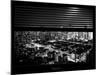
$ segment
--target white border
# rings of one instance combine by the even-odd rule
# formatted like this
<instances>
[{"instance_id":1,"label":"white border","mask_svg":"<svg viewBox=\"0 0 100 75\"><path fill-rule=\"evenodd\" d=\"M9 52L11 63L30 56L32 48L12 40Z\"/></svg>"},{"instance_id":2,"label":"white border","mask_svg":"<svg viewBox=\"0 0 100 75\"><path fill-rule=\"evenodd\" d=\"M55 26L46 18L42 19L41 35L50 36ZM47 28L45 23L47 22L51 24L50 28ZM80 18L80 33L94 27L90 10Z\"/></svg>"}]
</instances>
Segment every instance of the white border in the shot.
<instances>
[{"instance_id":1,"label":"white border","mask_svg":"<svg viewBox=\"0 0 100 75\"><path fill-rule=\"evenodd\" d=\"M10 67L11 61L10 63L11 59L10 61L11 57L11 28L10 30L11 24L11 15L10 8L11 10L10 4L11 6L10 2L12 1L8 0L0 0L0 10L1 8L0 13L0 52L1 50L0 55L0 75L10 75ZM97 52L97 70L92 70L76 71L59 72L45 73L39 73L33 75L39 75L39 74L44 75L56 75L54 74L61 75L67 75L65 74L72 75L76 75L74 74L81 75L79 74L83 75L87 74L85 75L99 75L100 73L99 74L100 70L99 72L100 68L100 52L99 47L100 35L100 31L99 26L100 28L99 22L100 24L99 20L100 22L99 17L100 12L100 8L99 4L100 6L99 0L98 0L97 4L95 0L23 0L26 1L30 1L43 2L58 3L72 4L76 4L89 5L98 5L97 8L98 9L97 12L98 16L97 17L97 21L96 19L97 25L96 23L97 28L96 33L97 31L97 36L96 36L98 41L97 42L97 50L96 48ZM32 75L34 74L24 74L27 75Z\"/></svg>"}]
</instances>

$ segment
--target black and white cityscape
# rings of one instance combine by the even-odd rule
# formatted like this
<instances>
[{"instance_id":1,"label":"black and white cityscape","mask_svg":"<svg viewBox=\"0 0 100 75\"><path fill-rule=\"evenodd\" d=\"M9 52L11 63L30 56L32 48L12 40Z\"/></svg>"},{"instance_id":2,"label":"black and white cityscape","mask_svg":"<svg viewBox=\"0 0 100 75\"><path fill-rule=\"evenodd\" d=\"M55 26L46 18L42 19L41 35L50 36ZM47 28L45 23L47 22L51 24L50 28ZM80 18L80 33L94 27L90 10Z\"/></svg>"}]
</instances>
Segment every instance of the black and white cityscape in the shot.
<instances>
[{"instance_id":1,"label":"black and white cityscape","mask_svg":"<svg viewBox=\"0 0 100 75\"><path fill-rule=\"evenodd\" d=\"M83 62L86 63L88 59L89 54L91 54L91 50L93 50L93 32L67 32L55 31L57 32L51 31L44 32L38 31L16 31L14 36L15 45L14 46L16 47L14 47L16 51L16 58L18 63L32 63L36 65L36 64L40 65L49 64L62 64L75 63L79 63Z\"/></svg>"},{"instance_id":2,"label":"black and white cityscape","mask_svg":"<svg viewBox=\"0 0 100 75\"><path fill-rule=\"evenodd\" d=\"M12 11L12 40L11 38L12 44L12 48L11 46L12 52L12 57L11 55L12 61L12 74L32 73L47 72L63 71L80 70L95 69L95 50L96 52L95 45L96 44L95 41L96 37L94 36L96 35L95 30L95 6L83 5L66 4L48 3L38 2L18 1L16 0L11 2Z\"/></svg>"}]
</instances>

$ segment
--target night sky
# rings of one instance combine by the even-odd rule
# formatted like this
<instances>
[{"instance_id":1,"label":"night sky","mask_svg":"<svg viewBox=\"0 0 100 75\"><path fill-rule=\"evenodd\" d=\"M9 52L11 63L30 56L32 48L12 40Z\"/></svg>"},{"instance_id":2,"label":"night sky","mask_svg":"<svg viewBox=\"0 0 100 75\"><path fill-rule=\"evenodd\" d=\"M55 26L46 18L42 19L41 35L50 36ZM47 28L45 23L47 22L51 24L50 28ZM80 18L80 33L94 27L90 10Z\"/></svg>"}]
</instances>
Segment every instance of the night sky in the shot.
<instances>
[{"instance_id":1,"label":"night sky","mask_svg":"<svg viewBox=\"0 0 100 75\"><path fill-rule=\"evenodd\" d=\"M90 8L75 6L67 6L66 4L66 7L52 7L39 5L39 6L32 4L34 5L26 5L22 3L23 4L15 4L13 12L14 11L15 11L14 14L15 14L14 17L14 26L19 27L44 27L49 28L47 27L54 28L82 28L86 27L89 28L93 28L93 20L94 10Z\"/></svg>"}]
</instances>

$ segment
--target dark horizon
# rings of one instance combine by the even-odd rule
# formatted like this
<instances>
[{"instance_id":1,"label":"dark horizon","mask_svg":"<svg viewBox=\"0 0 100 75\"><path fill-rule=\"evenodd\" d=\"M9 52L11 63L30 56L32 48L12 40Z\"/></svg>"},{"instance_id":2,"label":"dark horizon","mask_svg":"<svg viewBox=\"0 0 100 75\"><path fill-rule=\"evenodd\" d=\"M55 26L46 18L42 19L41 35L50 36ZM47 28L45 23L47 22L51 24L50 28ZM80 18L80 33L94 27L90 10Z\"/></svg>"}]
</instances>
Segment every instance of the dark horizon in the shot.
<instances>
[{"instance_id":1,"label":"dark horizon","mask_svg":"<svg viewBox=\"0 0 100 75\"><path fill-rule=\"evenodd\" d=\"M48 5L44 4L44 6L39 6L38 3L31 5L33 4L29 5L27 2L26 5L23 1L23 3L18 2L18 4L16 1L14 9L14 26L17 27L39 27L54 28L93 28L93 18L94 20L93 15L95 14L94 12L94 8L90 7L91 8L85 7L78 7L77 5L75 6L69 6L69 5L67 6L66 4L66 7L57 7L56 5L53 7L54 6L50 7ZM40 4L42 4L41 2Z\"/></svg>"}]
</instances>

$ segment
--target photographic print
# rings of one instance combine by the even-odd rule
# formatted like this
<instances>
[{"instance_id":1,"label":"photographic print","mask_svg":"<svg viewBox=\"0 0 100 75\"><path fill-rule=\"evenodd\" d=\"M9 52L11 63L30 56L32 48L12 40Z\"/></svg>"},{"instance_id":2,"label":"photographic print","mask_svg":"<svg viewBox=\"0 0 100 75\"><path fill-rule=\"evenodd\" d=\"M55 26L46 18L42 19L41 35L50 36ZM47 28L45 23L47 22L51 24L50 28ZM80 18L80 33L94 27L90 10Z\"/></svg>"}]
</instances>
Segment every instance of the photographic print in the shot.
<instances>
[{"instance_id":1,"label":"photographic print","mask_svg":"<svg viewBox=\"0 0 100 75\"><path fill-rule=\"evenodd\" d=\"M96 46L95 40L96 36L95 27L95 10L96 6L84 5L66 4L48 3L36 2L16 1L11 1L11 5L12 11L11 16L12 14L12 26L11 24L12 30L12 38L11 43L12 41L11 60L12 64L11 66L12 74L22 74L33 73L52 72L66 71L83 70L88 70L97 68L95 66L96 59L95 55L96 51L95 44Z\"/></svg>"}]
</instances>

